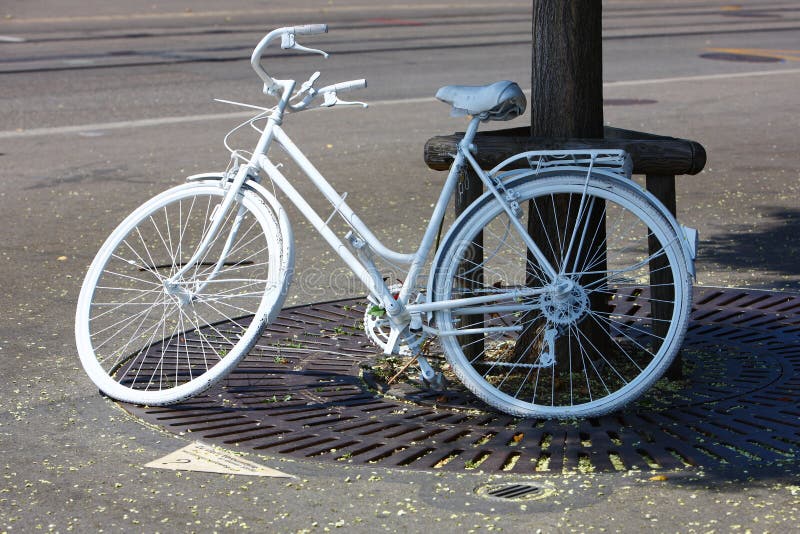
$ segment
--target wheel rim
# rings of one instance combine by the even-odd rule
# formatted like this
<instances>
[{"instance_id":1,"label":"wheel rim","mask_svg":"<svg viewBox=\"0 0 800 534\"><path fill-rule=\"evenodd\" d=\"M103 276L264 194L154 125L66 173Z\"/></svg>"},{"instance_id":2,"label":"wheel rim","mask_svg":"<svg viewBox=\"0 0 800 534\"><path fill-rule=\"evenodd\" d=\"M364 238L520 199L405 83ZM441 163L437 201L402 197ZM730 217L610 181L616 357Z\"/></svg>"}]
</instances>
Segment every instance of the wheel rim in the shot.
<instances>
[{"instance_id":1,"label":"wheel rim","mask_svg":"<svg viewBox=\"0 0 800 534\"><path fill-rule=\"evenodd\" d=\"M103 246L88 272L79 300L76 325L79 353L87 373L106 394L118 399L147 404L161 404L175 401L200 391L224 375L251 347L269 313L279 300L281 287L278 283L281 249L275 219L256 196L249 192L241 197L239 205L244 207L236 238L230 243L228 258L217 268L217 261L236 218L237 210L230 210L224 218L220 231L206 254L182 277L174 276L189 259L209 226L209 219L224 195L224 190L210 184L178 187L154 198L129 216L112 234Z\"/></svg>"},{"instance_id":2,"label":"wheel rim","mask_svg":"<svg viewBox=\"0 0 800 534\"><path fill-rule=\"evenodd\" d=\"M504 212L490 199L467 214L448 240L436 268L446 273L434 284L434 299L441 300L539 286L539 293L514 301L458 311L446 310L437 314L437 324L442 331L470 331L469 335L445 335L441 342L457 376L479 397L506 412L527 416L564 417L604 413L620 406L646 389L666 368L680 344L685 329L690 287L686 276L681 250L668 223L641 196L603 181L604 187L589 187L589 193L606 217L606 238L599 239L594 228L562 227L548 240L537 242L544 252L559 258L554 266L561 274L558 281L547 280L541 270L529 267L524 245ZM526 215L542 220L542 210L559 193L570 193L572 205L578 205L585 186L584 178L561 177L522 185L517 190ZM596 249L600 242L607 248L607 271L600 275L598 255L576 253L575 242L585 249ZM648 290L650 265L660 260L662 281L652 292ZM648 239L659 241L659 255L651 256ZM664 299L664 287L674 287L668 299ZM527 203L534 194L541 200ZM586 273L597 278L586 282ZM552 351L555 363L548 357Z\"/></svg>"}]
</instances>

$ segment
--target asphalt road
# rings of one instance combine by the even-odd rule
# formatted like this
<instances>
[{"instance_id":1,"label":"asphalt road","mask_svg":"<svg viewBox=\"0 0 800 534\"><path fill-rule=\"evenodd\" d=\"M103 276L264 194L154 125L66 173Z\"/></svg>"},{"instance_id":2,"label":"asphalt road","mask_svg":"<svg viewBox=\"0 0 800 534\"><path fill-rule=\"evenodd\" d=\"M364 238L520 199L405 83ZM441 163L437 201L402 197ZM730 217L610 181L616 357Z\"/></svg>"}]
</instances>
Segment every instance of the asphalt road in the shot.
<instances>
[{"instance_id":1,"label":"asphalt road","mask_svg":"<svg viewBox=\"0 0 800 534\"><path fill-rule=\"evenodd\" d=\"M277 76L303 78L320 69L324 83L367 77L368 89L347 95L371 103L370 109L346 108L300 114L287 119L286 130L389 246L410 251L443 175L425 169L421 147L429 136L459 130L465 125L432 97L439 85L512 79L530 87L530 2L459 0L445 4L421 1L382 6L369 1L175 1L167 3L44 1L0 5L0 279L3 316L0 339L0 531L77 530L205 531L254 529L281 532L343 527L356 531L481 530L624 530L727 531L736 527L786 532L797 528L800 489L771 478L742 482L683 473L656 485L640 474L551 476L546 483L559 486L561 499L527 506L481 502L470 492L487 477L397 472L293 463L279 458L261 460L300 477L292 482L152 471L142 465L187 443L187 438L144 427L99 396L79 367L71 330L75 303L84 271L106 234L136 205L191 173L224 169L229 158L221 137L248 116L239 109L212 101L213 97L258 104L266 100L248 62L250 51L267 29L287 24L328 22L331 33L300 42L332 53L330 59L271 51L265 63ZM611 125L697 140L706 147L709 162L701 175L678 178L678 218L700 229L699 284L800 291L799 157L800 7L794 2L658 2L618 0L604 4L605 119ZM294 217L299 269L290 302L310 302L363 293L298 217ZM234 146L251 147L253 136L238 135ZM524 126L526 118L491 127Z\"/></svg>"}]
</instances>

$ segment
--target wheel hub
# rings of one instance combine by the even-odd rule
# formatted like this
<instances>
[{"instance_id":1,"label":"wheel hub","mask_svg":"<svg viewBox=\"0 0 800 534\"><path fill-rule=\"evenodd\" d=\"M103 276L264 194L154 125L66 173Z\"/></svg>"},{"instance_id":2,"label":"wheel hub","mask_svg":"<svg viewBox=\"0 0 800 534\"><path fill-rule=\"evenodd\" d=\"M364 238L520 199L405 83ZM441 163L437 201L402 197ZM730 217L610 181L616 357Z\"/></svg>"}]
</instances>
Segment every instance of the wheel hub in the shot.
<instances>
[{"instance_id":1,"label":"wheel hub","mask_svg":"<svg viewBox=\"0 0 800 534\"><path fill-rule=\"evenodd\" d=\"M163 283L166 294L173 298L180 307L183 308L193 301L193 295L189 292L181 285L165 280Z\"/></svg>"},{"instance_id":2,"label":"wheel hub","mask_svg":"<svg viewBox=\"0 0 800 534\"><path fill-rule=\"evenodd\" d=\"M542 312L548 321L557 325L564 325L573 324L582 319L589 309L589 300L584 288L570 279L561 278L546 288L539 301Z\"/></svg>"}]
</instances>

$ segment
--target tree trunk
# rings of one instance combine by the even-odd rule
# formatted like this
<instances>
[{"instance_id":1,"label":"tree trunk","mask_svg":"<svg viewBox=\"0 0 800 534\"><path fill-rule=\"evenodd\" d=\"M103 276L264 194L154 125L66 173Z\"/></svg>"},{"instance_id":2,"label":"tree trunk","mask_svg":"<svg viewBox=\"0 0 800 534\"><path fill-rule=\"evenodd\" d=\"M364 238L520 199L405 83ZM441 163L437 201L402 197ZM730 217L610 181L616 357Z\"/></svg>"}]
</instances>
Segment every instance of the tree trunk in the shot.
<instances>
[{"instance_id":1,"label":"tree trunk","mask_svg":"<svg viewBox=\"0 0 800 534\"><path fill-rule=\"evenodd\" d=\"M533 7L531 121L531 136L561 138L578 137L603 138L601 8L601 0L565 0L556 2L549 0L533 0Z\"/></svg>"},{"instance_id":2,"label":"tree trunk","mask_svg":"<svg viewBox=\"0 0 800 534\"><path fill-rule=\"evenodd\" d=\"M531 136L551 138L603 138L602 81L601 0L533 0L531 122ZM542 218L529 216L528 229L539 247L557 269L561 260L555 258L547 239L556 235L556 225L561 221L574 220L576 215L575 203L569 208L568 195L556 195L555 199L542 202L531 202L530 213L542 214ZM541 352L536 341L541 335L544 324L527 323L517 343L517 355L533 361ZM608 335L590 319L580 324L581 330L601 352L609 344ZM602 232L595 242L604 243L605 233L604 206L595 203L593 211L587 215ZM567 335L559 335L556 348L558 370L567 368L570 363L563 358L567 353ZM607 297L600 292L591 294L591 308L600 311L608 310ZM537 278L529 271L527 284L538 285ZM605 251L601 252L603 260L594 270L605 270ZM592 281L585 277L579 282L584 285ZM529 251L528 261L536 263ZM533 349L533 354L524 354Z\"/></svg>"}]
</instances>

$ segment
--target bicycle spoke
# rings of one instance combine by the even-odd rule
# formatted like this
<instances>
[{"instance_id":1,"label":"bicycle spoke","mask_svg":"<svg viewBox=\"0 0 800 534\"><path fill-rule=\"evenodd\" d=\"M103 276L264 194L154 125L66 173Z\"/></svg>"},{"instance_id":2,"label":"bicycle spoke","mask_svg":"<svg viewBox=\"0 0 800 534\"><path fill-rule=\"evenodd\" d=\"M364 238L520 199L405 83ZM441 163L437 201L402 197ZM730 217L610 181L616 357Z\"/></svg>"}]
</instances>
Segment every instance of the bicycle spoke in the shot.
<instances>
[{"instance_id":1,"label":"bicycle spoke","mask_svg":"<svg viewBox=\"0 0 800 534\"><path fill-rule=\"evenodd\" d=\"M111 336L101 343L95 345L95 350L99 350L101 349L118 335L125 331L129 325L133 324L136 320L143 316L147 316L151 310L155 308L161 304L161 302L155 302L146 309L138 312L131 316L125 316L114 323L94 331L94 335L98 336L112 329L115 331Z\"/></svg>"},{"instance_id":2,"label":"bicycle spoke","mask_svg":"<svg viewBox=\"0 0 800 534\"><path fill-rule=\"evenodd\" d=\"M103 391L142 403L164 404L199 389L224 375L256 341L257 333L250 326L259 326L283 296L275 291L286 274L280 272L281 233L274 219L254 193L245 191L227 215L220 212L220 234L214 238L201 257L176 280L170 279L192 259L211 228L211 215L227 192L215 184L198 183L180 186L161 195L126 219L104 250L103 264L96 259L90 272L93 282L90 304L78 327L87 332L89 343L80 349L82 362ZM235 237L225 244L230 231L235 228L234 215L241 209L241 224ZM230 247L226 258L220 258L225 247Z\"/></svg>"},{"instance_id":3,"label":"bicycle spoke","mask_svg":"<svg viewBox=\"0 0 800 534\"><path fill-rule=\"evenodd\" d=\"M212 208L213 201L210 196L207 200L205 208L205 212L200 219L202 222L202 228L194 237L194 241L192 244L192 251L197 250L205 240L206 237L213 223L212 216L221 205L221 201ZM200 258L195 264L192 270L193 272L191 278L196 279L198 276L198 270L202 264L204 258Z\"/></svg>"},{"instance_id":4,"label":"bicycle spoke","mask_svg":"<svg viewBox=\"0 0 800 534\"><path fill-rule=\"evenodd\" d=\"M141 263L140 270L147 271L154 275L159 282L164 280L166 278L159 274L155 268L157 264L151 259L150 263L147 263L135 249L130 245L127 240L122 241L128 249L138 258ZM114 254L113 257L117 258L130 264L130 261L123 258L117 254Z\"/></svg>"},{"instance_id":5,"label":"bicycle spoke","mask_svg":"<svg viewBox=\"0 0 800 534\"><path fill-rule=\"evenodd\" d=\"M135 338L140 337L147 336L150 329L153 328L157 328L157 323L146 329L140 334L140 329L155 306L153 306L147 310L138 324L133 333L128 338L127 342L120 348L114 351L117 355L117 359L111 367L110 370L112 370L122 363L121 358L125 358L129 351L129 349ZM144 347L140 352L146 349L149 345L145 342ZM103 347L101 345L96 348L96 351ZM122 333L123 329L118 332Z\"/></svg>"},{"instance_id":6,"label":"bicycle spoke","mask_svg":"<svg viewBox=\"0 0 800 534\"><path fill-rule=\"evenodd\" d=\"M144 302L140 303L135 301L149 294L160 294L161 290L138 290L118 288L107 288L117 291L135 291L140 293L129 300L124 302L94 302L92 307L105 306L113 306L113 308L106 310L99 314L89 317L90 322L95 321L106 315L113 313L121 308L125 306L147 306L151 304ZM97 289L106 289L98 285Z\"/></svg>"},{"instance_id":7,"label":"bicycle spoke","mask_svg":"<svg viewBox=\"0 0 800 534\"><path fill-rule=\"evenodd\" d=\"M154 370L150 377L145 377L147 381L143 388L147 391L153 383L153 379L157 371L159 376L159 380L163 380L164 370L163 365L166 357L166 353L173 340L178 339L178 335L180 331L180 322L176 321L169 338L167 338L167 343L162 342L161 347L160 355L154 367ZM140 366L137 370L132 380L131 387L135 386L141 372L142 367ZM162 333L167 324L162 322L162 323Z\"/></svg>"},{"instance_id":8,"label":"bicycle spoke","mask_svg":"<svg viewBox=\"0 0 800 534\"><path fill-rule=\"evenodd\" d=\"M171 228L169 222L169 217L166 206L163 208L164 230L168 233L166 238L153 215L149 215L148 219L160 242L167 256L170 260L170 277L174 271L175 263L174 259L175 257L171 242Z\"/></svg>"},{"instance_id":9,"label":"bicycle spoke","mask_svg":"<svg viewBox=\"0 0 800 534\"><path fill-rule=\"evenodd\" d=\"M560 275L553 281L535 264L520 236L508 235L508 217L500 202L488 201L459 223L435 267L432 301L449 301L532 287L537 290L528 297L514 301L502 300L459 306L456 301L450 309L435 313L436 325L445 335L440 339L451 366L466 385L482 398L508 413L525 416L564 417L603 413L641 393L658 375L650 369L663 370L674 346L667 344L666 336L676 335L675 320L685 329L686 297L679 301L670 296L685 294L689 289L686 278L681 279L680 245L672 228L642 195L613 181L593 181L584 175L521 180L515 194L531 229L543 254L555 262L552 266ZM661 243L658 252L649 251L653 236ZM650 287L650 278L659 275L661 279ZM653 307L659 306L660 314L651 318ZM473 368L473 373L460 372L460 368Z\"/></svg>"},{"instance_id":10,"label":"bicycle spoke","mask_svg":"<svg viewBox=\"0 0 800 534\"><path fill-rule=\"evenodd\" d=\"M218 227L216 235L213 236L213 240L208 245L202 256L195 265L195 273L192 278L199 278L204 276L204 274L208 272L208 269L203 270L199 270L200 267L206 265L207 262L212 265L216 265L216 261L212 262L207 259L214 249L218 239L221 235L225 233L224 229L228 228L228 224L234 216L234 212L236 211L236 204L234 203L224 215L224 218ZM220 213L214 213L215 218L220 217ZM219 209L221 205L214 209ZM220 259L224 262L224 257ZM221 254L222 250L217 252Z\"/></svg>"}]
</instances>

